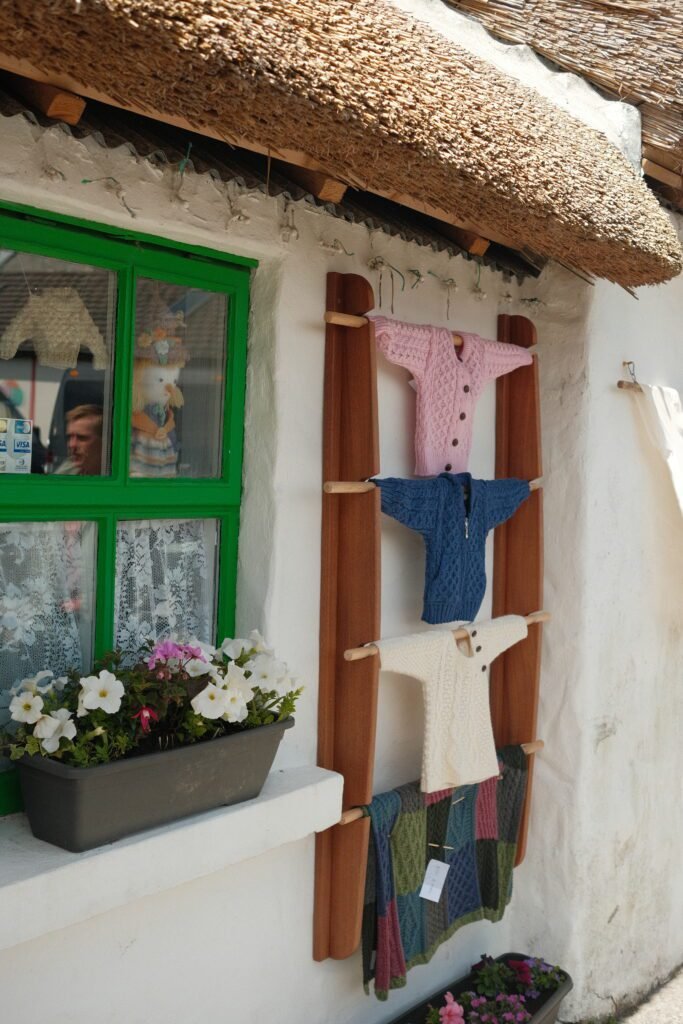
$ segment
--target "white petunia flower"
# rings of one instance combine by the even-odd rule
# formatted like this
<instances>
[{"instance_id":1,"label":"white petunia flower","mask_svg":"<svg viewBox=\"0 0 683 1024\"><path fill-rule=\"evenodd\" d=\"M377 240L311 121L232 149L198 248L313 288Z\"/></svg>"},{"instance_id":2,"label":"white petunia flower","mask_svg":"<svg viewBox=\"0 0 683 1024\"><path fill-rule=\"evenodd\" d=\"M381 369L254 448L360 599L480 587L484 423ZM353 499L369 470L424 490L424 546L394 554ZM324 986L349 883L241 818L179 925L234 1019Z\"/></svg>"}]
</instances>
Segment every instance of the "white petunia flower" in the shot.
<instances>
[{"instance_id":1,"label":"white petunia flower","mask_svg":"<svg viewBox=\"0 0 683 1024\"><path fill-rule=\"evenodd\" d=\"M195 678L209 673L213 666L210 663L199 658L194 658L185 663L184 670L190 677Z\"/></svg>"},{"instance_id":2,"label":"white petunia flower","mask_svg":"<svg viewBox=\"0 0 683 1024\"><path fill-rule=\"evenodd\" d=\"M290 675L286 675L277 681L275 688L278 695L282 697L289 693L290 693L302 688L302 684L299 678Z\"/></svg>"},{"instance_id":3,"label":"white petunia flower","mask_svg":"<svg viewBox=\"0 0 683 1024\"><path fill-rule=\"evenodd\" d=\"M80 679L80 684L82 688L82 706L87 712L99 708L110 714L118 711L121 705L121 701L125 691L123 684L115 675L107 670L102 670L98 676L85 677ZM81 703L79 699L79 716Z\"/></svg>"},{"instance_id":4,"label":"white petunia flower","mask_svg":"<svg viewBox=\"0 0 683 1024\"><path fill-rule=\"evenodd\" d=\"M223 716L226 710L226 691L210 682L204 689L191 700L191 705L196 714L209 719L217 719Z\"/></svg>"},{"instance_id":5,"label":"white petunia flower","mask_svg":"<svg viewBox=\"0 0 683 1024\"><path fill-rule=\"evenodd\" d=\"M41 693L49 693L53 687L53 673L49 670L42 670L35 675L24 679L11 691L14 694L20 694L23 692L29 692L34 694ZM49 680L48 684L40 685L43 680Z\"/></svg>"},{"instance_id":6,"label":"white petunia flower","mask_svg":"<svg viewBox=\"0 0 683 1024\"><path fill-rule=\"evenodd\" d=\"M40 739L45 740L49 739L55 732L59 725L59 721L48 715L42 715L35 724L33 732L34 736Z\"/></svg>"},{"instance_id":7,"label":"white petunia flower","mask_svg":"<svg viewBox=\"0 0 683 1024\"><path fill-rule=\"evenodd\" d=\"M252 686L257 686L264 691L279 691L279 682L288 675L287 665L283 662L275 659L264 653L258 655L244 666L251 672L250 682Z\"/></svg>"},{"instance_id":8,"label":"white petunia flower","mask_svg":"<svg viewBox=\"0 0 683 1024\"><path fill-rule=\"evenodd\" d=\"M218 650L221 655L224 655L233 660L238 659L244 652L251 649L250 641L243 639L235 639L225 638L220 646Z\"/></svg>"},{"instance_id":9,"label":"white petunia flower","mask_svg":"<svg viewBox=\"0 0 683 1024\"><path fill-rule=\"evenodd\" d=\"M41 716L44 701L40 695L25 691L13 698L9 706L11 717L14 721L22 722L28 724L35 724Z\"/></svg>"},{"instance_id":10,"label":"white petunia flower","mask_svg":"<svg viewBox=\"0 0 683 1024\"><path fill-rule=\"evenodd\" d=\"M265 654L270 656L274 656L274 649L269 646L258 630L252 630L249 635L250 647L255 650L259 654Z\"/></svg>"},{"instance_id":11,"label":"white petunia flower","mask_svg":"<svg viewBox=\"0 0 683 1024\"><path fill-rule=\"evenodd\" d=\"M229 689L224 691L226 696L226 709L222 717L226 721L230 723L235 723L243 721L248 716L248 709L242 693L238 690Z\"/></svg>"},{"instance_id":12,"label":"white petunia flower","mask_svg":"<svg viewBox=\"0 0 683 1024\"><path fill-rule=\"evenodd\" d=\"M56 711L51 713L51 719L55 721L55 728L51 736L43 740L42 745L46 753L54 753L59 747L61 738L69 740L74 738L77 732L75 724L71 719L72 712L65 708L61 708Z\"/></svg>"}]
</instances>

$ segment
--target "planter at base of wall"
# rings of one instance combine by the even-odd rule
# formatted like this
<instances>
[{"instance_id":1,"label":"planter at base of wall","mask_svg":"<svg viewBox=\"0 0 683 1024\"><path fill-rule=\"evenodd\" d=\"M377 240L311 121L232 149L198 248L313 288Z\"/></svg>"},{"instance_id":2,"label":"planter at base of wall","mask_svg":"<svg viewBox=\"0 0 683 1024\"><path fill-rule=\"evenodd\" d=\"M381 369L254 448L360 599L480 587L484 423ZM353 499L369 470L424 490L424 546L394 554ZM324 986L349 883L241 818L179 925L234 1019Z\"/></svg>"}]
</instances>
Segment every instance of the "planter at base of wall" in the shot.
<instances>
[{"instance_id":1,"label":"planter at base of wall","mask_svg":"<svg viewBox=\"0 0 683 1024\"><path fill-rule=\"evenodd\" d=\"M471 973L440 988L428 998L399 1017L391 1020L388 1024L424 1024L430 1006L440 1007L444 1005L444 995L449 990L457 1001L459 994L473 989L475 974ZM556 1024L561 1002L573 987L572 979L566 972L562 971L564 979L558 988L551 992L544 993L537 999L527 1001L527 1010L532 1014L531 1019L527 1024ZM499 961L516 960L523 960L530 955L508 952L495 959Z\"/></svg>"},{"instance_id":2,"label":"planter at base of wall","mask_svg":"<svg viewBox=\"0 0 683 1024\"><path fill-rule=\"evenodd\" d=\"M294 718L283 721L222 736L218 738L162 752L147 754L87 768L69 766L48 757L24 757L18 763L22 793L31 831L38 838L73 852L88 850L131 834L221 806L236 804L259 796L285 730L294 725Z\"/></svg>"}]
</instances>

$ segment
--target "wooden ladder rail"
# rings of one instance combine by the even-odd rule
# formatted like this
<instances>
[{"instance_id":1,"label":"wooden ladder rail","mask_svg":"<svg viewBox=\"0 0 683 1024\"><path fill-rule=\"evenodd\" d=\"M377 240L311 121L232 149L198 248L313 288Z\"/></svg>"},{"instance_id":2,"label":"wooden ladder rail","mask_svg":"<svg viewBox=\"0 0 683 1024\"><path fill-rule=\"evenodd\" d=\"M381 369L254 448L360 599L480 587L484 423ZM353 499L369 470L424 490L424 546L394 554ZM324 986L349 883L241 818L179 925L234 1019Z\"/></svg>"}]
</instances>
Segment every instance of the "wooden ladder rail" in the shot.
<instances>
[{"instance_id":1,"label":"wooden ladder rail","mask_svg":"<svg viewBox=\"0 0 683 1024\"><path fill-rule=\"evenodd\" d=\"M322 493L322 523L318 764L344 775L343 809L368 803L372 797L379 667L377 658L355 663L344 660L344 650L376 639L380 631L380 493L376 487L362 493ZM370 325L354 326L327 323L326 334L323 430L323 480L360 481L379 473L376 352ZM313 954L315 960L347 958L356 950L361 934L369 828L368 820L334 827L316 836L315 896ZM373 290L365 278L357 275L332 273L327 275L327 310L359 316L374 307Z\"/></svg>"},{"instance_id":2,"label":"wooden ladder rail","mask_svg":"<svg viewBox=\"0 0 683 1024\"><path fill-rule=\"evenodd\" d=\"M526 614L529 609L543 608L543 492L542 488L534 491L509 520L494 531L493 617L509 614ZM531 363L497 379L495 478L516 477L528 480L542 476L542 451L538 363L535 354ZM528 637L502 654L491 664L490 693L493 728L497 746L527 742L536 738L541 660L542 623L529 626ZM529 348L537 341L535 325L524 316L499 315L497 340ZM534 762L534 754L528 757L527 787L517 846L516 866L522 861L526 851Z\"/></svg>"}]
</instances>

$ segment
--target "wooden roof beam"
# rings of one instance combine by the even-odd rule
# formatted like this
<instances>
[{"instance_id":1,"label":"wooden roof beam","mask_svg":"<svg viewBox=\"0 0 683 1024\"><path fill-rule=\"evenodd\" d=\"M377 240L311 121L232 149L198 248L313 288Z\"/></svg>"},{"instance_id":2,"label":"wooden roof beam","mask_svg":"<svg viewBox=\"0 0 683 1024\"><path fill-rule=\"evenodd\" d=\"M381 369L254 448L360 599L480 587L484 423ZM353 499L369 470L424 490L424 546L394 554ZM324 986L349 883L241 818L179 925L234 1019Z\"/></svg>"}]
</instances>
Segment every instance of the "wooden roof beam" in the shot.
<instances>
[{"instance_id":1,"label":"wooden roof beam","mask_svg":"<svg viewBox=\"0 0 683 1024\"><path fill-rule=\"evenodd\" d=\"M74 93L52 85L15 74L7 74L6 83L10 91L27 103L29 107L50 118L61 121L72 126L78 123L85 109L86 103L82 97Z\"/></svg>"},{"instance_id":2,"label":"wooden roof beam","mask_svg":"<svg viewBox=\"0 0 683 1024\"><path fill-rule=\"evenodd\" d=\"M324 172L300 167L293 164L283 164L282 168L287 177L315 197L322 201L336 204L341 202L347 189L347 185L343 182Z\"/></svg>"},{"instance_id":3,"label":"wooden roof beam","mask_svg":"<svg viewBox=\"0 0 683 1024\"><path fill-rule=\"evenodd\" d=\"M642 167L644 174L676 190L683 190L683 175L674 172L648 159L643 159L642 163Z\"/></svg>"}]
</instances>

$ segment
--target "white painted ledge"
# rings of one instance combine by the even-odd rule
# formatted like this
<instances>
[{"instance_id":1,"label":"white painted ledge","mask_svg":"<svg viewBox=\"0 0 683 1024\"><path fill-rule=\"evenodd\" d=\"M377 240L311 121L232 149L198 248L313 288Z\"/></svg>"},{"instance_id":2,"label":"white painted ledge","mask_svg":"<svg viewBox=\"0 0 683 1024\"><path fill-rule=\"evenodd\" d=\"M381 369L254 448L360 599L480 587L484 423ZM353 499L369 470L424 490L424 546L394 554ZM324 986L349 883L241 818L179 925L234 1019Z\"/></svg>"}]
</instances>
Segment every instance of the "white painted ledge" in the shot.
<instances>
[{"instance_id":1,"label":"white painted ledge","mask_svg":"<svg viewBox=\"0 0 683 1024\"><path fill-rule=\"evenodd\" d=\"M147 896L199 878L327 828L339 821L341 814L343 779L339 774L310 766L271 772L259 798L173 823L84 853L70 853L32 837L25 815L19 813L0 820L0 949L8 948Z\"/></svg>"}]
</instances>

